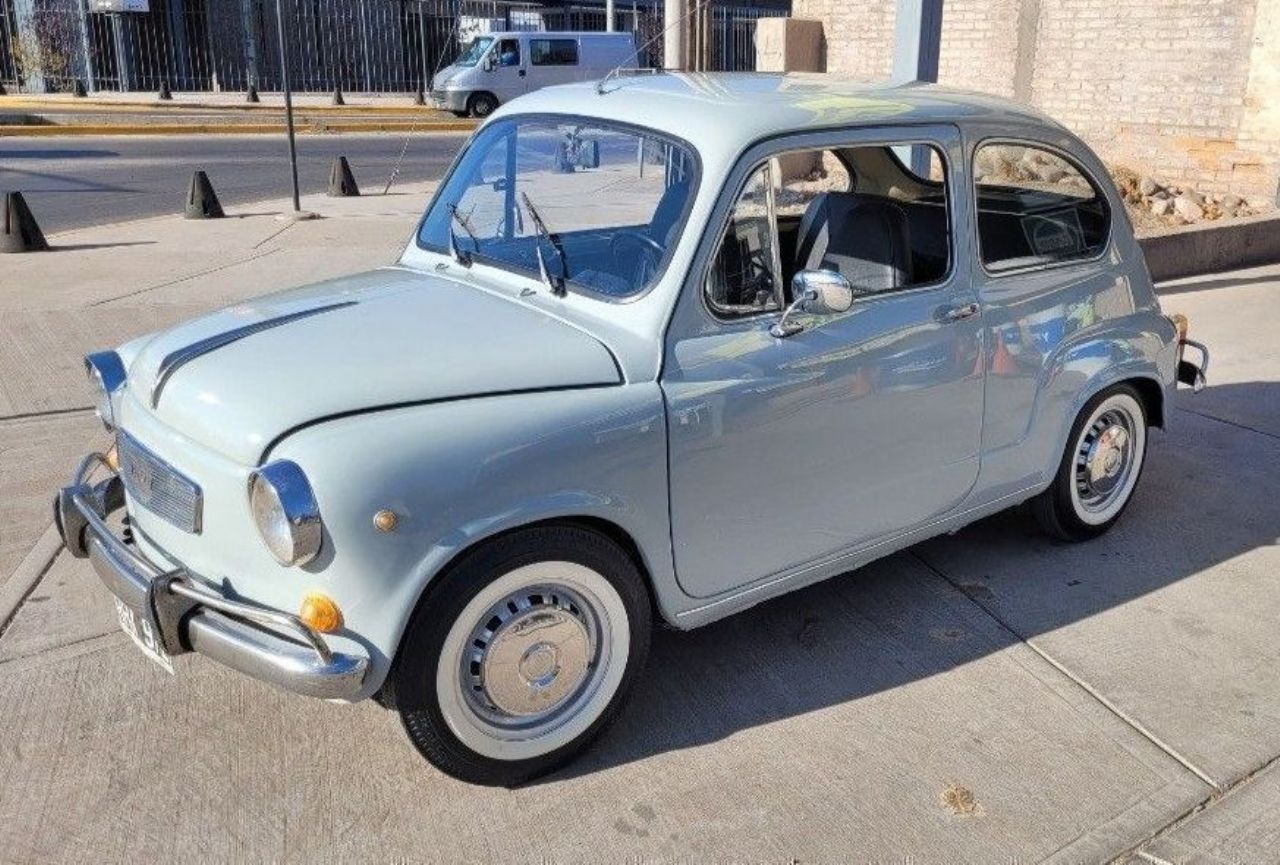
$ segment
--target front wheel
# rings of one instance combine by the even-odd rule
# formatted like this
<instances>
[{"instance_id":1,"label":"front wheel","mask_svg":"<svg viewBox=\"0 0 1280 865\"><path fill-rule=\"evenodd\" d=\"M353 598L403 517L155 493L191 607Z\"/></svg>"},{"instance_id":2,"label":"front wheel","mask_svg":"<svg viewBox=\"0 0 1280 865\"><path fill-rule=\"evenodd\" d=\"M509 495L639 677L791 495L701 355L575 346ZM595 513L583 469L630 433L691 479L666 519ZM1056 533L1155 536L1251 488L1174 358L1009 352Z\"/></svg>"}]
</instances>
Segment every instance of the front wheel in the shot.
<instances>
[{"instance_id":1,"label":"front wheel","mask_svg":"<svg viewBox=\"0 0 1280 865\"><path fill-rule=\"evenodd\" d=\"M1071 541L1087 540L1103 533L1116 522L1131 499L1138 482L1144 462L1147 436L1147 417L1140 395L1130 385L1117 385L1098 394L1085 405L1073 426L1061 464L1050 487L1030 501L1033 513L1046 532L1060 539Z\"/></svg>"},{"instance_id":2,"label":"front wheel","mask_svg":"<svg viewBox=\"0 0 1280 865\"><path fill-rule=\"evenodd\" d=\"M468 103L469 113L476 118L485 118L495 110L498 106L498 101L493 95L486 93L478 93L471 96Z\"/></svg>"},{"instance_id":3,"label":"front wheel","mask_svg":"<svg viewBox=\"0 0 1280 865\"><path fill-rule=\"evenodd\" d=\"M616 715L649 650L650 606L643 579L631 559L607 537L576 526L533 528L504 536L466 555L424 600L409 626L390 683L392 700L414 745L436 767L460 780L489 785L517 785L561 766L594 739Z\"/></svg>"}]
</instances>

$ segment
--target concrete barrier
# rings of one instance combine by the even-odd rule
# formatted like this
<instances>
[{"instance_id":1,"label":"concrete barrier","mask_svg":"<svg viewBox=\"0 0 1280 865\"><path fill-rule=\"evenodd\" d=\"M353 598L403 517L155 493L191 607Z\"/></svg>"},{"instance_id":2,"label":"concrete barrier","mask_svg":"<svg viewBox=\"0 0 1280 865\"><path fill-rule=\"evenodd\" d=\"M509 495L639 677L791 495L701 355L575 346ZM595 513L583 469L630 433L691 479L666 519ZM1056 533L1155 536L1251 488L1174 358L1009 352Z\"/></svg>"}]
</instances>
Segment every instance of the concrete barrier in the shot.
<instances>
[{"instance_id":1,"label":"concrete barrier","mask_svg":"<svg viewBox=\"0 0 1280 865\"><path fill-rule=\"evenodd\" d=\"M1157 233L1141 235L1137 239L1143 251L1153 280L1157 282L1271 263L1280 261L1280 215L1269 214L1220 222L1213 222Z\"/></svg>"}]
</instances>

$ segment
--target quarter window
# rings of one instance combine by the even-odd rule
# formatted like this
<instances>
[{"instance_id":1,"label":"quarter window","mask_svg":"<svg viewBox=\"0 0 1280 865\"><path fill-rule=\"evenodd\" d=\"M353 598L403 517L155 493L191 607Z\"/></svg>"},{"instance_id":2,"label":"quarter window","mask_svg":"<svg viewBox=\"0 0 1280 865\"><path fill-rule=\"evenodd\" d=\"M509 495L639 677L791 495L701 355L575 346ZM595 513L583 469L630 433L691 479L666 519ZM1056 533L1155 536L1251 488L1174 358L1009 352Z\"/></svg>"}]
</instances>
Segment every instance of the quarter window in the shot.
<instances>
[{"instance_id":1,"label":"quarter window","mask_svg":"<svg viewBox=\"0 0 1280 865\"><path fill-rule=\"evenodd\" d=\"M975 154L974 172L978 210L978 229L982 261L989 271L1000 272L1028 266L1052 264L1096 257L1105 247L1109 233L1110 214L1104 196L1076 165L1056 153L1043 148L1018 144L993 143L980 146Z\"/></svg>"},{"instance_id":2,"label":"quarter window","mask_svg":"<svg viewBox=\"0 0 1280 865\"><path fill-rule=\"evenodd\" d=\"M575 39L530 39L530 56L532 65L539 66L551 66L578 65L578 45Z\"/></svg>"}]
</instances>

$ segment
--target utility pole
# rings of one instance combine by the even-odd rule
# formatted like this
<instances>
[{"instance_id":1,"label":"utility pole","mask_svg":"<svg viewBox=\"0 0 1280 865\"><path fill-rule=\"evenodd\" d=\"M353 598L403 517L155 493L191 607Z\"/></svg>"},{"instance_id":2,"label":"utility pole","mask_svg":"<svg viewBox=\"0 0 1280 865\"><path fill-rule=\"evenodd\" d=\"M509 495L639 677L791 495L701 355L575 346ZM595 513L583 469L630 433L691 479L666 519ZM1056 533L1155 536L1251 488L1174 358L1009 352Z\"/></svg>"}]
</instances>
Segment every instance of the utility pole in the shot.
<instances>
[{"instance_id":1,"label":"utility pole","mask_svg":"<svg viewBox=\"0 0 1280 865\"><path fill-rule=\"evenodd\" d=\"M605 6L606 24L606 32L615 32L615 17L614 0L606 0Z\"/></svg>"},{"instance_id":2,"label":"utility pole","mask_svg":"<svg viewBox=\"0 0 1280 865\"><path fill-rule=\"evenodd\" d=\"M895 45L892 80L896 84L915 82L936 82L938 78L943 0L898 0L895 33ZM928 176L930 168L930 149L925 146L912 146L910 159L912 171L919 176Z\"/></svg>"},{"instance_id":3,"label":"utility pole","mask_svg":"<svg viewBox=\"0 0 1280 865\"><path fill-rule=\"evenodd\" d=\"M292 183L292 201L295 215L301 214L294 122L289 77L289 62L282 7L284 0L276 0L278 37L281 72L281 83L284 97Z\"/></svg>"},{"instance_id":4,"label":"utility pole","mask_svg":"<svg viewBox=\"0 0 1280 865\"><path fill-rule=\"evenodd\" d=\"M664 0L663 34L664 58L663 64L666 69L679 71L687 68L686 52L687 38L687 27L689 0Z\"/></svg>"},{"instance_id":5,"label":"utility pole","mask_svg":"<svg viewBox=\"0 0 1280 865\"><path fill-rule=\"evenodd\" d=\"M897 0L894 59L892 76L894 83L905 83L914 81L937 82L938 76L943 0Z\"/></svg>"}]
</instances>

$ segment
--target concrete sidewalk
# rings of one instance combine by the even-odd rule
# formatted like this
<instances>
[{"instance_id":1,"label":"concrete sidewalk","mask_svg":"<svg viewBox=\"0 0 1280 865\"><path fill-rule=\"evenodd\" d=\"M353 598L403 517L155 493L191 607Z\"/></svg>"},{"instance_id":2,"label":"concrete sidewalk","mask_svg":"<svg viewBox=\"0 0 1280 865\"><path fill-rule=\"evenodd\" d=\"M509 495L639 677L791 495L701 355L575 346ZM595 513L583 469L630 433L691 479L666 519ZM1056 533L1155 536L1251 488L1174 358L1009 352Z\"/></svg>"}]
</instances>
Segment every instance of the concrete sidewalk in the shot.
<instances>
[{"instance_id":1,"label":"concrete sidewalk","mask_svg":"<svg viewBox=\"0 0 1280 865\"><path fill-rule=\"evenodd\" d=\"M1164 308L1190 313L1193 333L1213 347L1212 386L1197 398L1181 393L1167 433L1154 435L1141 490L1117 530L1088 545L1048 543L1016 514L1003 515L689 634L658 631L649 667L622 721L575 766L543 782L513 791L471 788L442 777L417 757L392 715L371 703L341 708L287 695L186 655L172 678L150 667L116 629L107 596L85 564L39 544L48 524L48 499L82 452L106 440L90 411L80 355L237 299L391 261L409 236L428 192L422 185L398 196L305 200L326 219L294 224L277 222L278 203L249 207L218 223L163 218L53 236L54 252L0 259L0 597L21 600L0 637L0 859L8 862L181 860L632 861L1101 861L1274 862L1280 775L1270 768L1280 751L1280 546L1280 347L1280 268L1226 274L1163 287Z\"/></svg>"}]
</instances>

